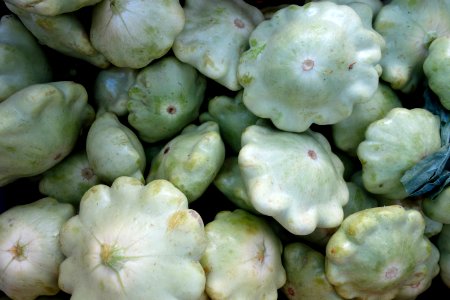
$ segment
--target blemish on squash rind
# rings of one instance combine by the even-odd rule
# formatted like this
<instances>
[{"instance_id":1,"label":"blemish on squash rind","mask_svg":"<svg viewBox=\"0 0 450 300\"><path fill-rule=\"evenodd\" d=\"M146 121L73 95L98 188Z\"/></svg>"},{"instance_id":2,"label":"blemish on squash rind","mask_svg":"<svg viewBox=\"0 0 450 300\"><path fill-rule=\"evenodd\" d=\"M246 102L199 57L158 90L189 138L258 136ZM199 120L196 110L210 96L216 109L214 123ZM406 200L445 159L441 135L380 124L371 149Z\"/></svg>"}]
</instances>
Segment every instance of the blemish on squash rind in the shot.
<instances>
[{"instance_id":1,"label":"blemish on squash rind","mask_svg":"<svg viewBox=\"0 0 450 300\"><path fill-rule=\"evenodd\" d=\"M185 224L187 220L187 212L183 210L184 211L178 211L171 215L168 221L167 229L170 231L174 230L177 227L182 224Z\"/></svg>"},{"instance_id":2,"label":"blemish on squash rind","mask_svg":"<svg viewBox=\"0 0 450 300\"><path fill-rule=\"evenodd\" d=\"M234 20L234 25L238 28L240 29L245 28L245 24L241 19L237 18L235 19Z\"/></svg>"},{"instance_id":3,"label":"blemish on squash rind","mask_svg":"<svg viewBox=\"0 0 450 300\"><path fill-rule=\"evenodd\" d=\"M308 150L307 155L308 153L308 155L312 160L316 160L317 158L317 153L313 150Z\"/></svg>"}]
</instances>

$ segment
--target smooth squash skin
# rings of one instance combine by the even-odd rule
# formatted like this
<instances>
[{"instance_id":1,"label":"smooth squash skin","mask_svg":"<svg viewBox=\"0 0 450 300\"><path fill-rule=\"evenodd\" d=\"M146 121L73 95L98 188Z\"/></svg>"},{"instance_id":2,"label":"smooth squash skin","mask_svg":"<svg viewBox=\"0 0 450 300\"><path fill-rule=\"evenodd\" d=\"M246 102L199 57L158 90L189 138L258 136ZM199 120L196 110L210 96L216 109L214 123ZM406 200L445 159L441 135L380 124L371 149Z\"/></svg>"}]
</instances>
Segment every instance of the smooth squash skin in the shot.
<instances>
[{"instance_id":1,"label":"smooth squash skin","mask_svg":"<svg viewBox=\"0 0 450 300\"><path fill-rule=\"evenodd\" d=\"M71 152L66 158L40 176L39 185L39 192L43 194L54 198L63 203L70 203L77 207L84 193L91 187L102 182L101 181L92 168L89 163L85 149Z\"/></svg>"},{"instance_id":2,"label":"smooth squash skin","mask_svg":"<svg viewBox=\"0 0 450 300\"><path fill-rule=\"evenodd\" d=\"M87 100L87 90L80 84L69 81L61 81L48 83L31 85L13 94L0 104L0 186L5 185L19 178L28 177L40 174L54 166L71 153L77 143L81 130L90 125L94 118L94 110Z\"/></svg>"},{"instance_id":3,"label":"smooth squash skin","mask_svg":"<svg viewBox=\"0 0 450 300\"><path fill-rule=\"evenodd\" d=\"M240 56L244 51L248 49L248 38L257 25L264 20L264 16L260 10L242 0L186 0L184 7L186 22L182 31L176 38L173 47L174 54L182 61L192 65L207 77L217 82L230 90L235 91L242 89L237 77L237 70Z\"/></svg>"},{"instance_id":4,"label":"smooth squash skin","mask_svg":"<svg viewBox=\"0 0 450 300\"><path fill-rule=\"evenodd\" d=\"M348 216L358 211L369 208L379 206L378 202L362 187L352 181L347 181L346 183L349 193L349 198L347 203L343 207L344 219ZM318 227L311 233L307 235L302 236L302 239L310 243L319 247L324 248L328 242L329 239L338 228L340 226L337 226L333 228L322 228Z\"/></svg>"},{"instance_id":5,"label":"smooth squash skin","mask_svg":"<svg viewBox=\"0 0 450 300\"><path fill-rule=\"evenodd\" d=\"M377 15L374 21L374 29L382 35L386 42L386 47L380 62L383 70L381 78L390 84L393 89L408 93L415 91L420 86L421 82L424 78L423 65L425 59L427 58L429 46L436 38L448 35L450 28L450 4L448 1L434 0L425 1L393 0L383 6Z\"/></svg>"},{"instance_id":6,"label":"smooth squash skin","mask_svg":"<svg viewBox=\"0 0 450 300\"><path fill-rule=\"evenodd\" d=\"M90 31L90 38L92 45L110 61L114 65L118 67L125 67L137 69L147 66L150 62L163 56L170 50L176 37L181 31L185 23L184 11L178 0L143 0L139 1L127 0L105 0L94 6L92 13L92 21Z\"/></svg>"},{"instance_id":7,"label":"smooth squash skin","mask_svg":"<svg viewBox=\"0 0 450 300\"><path fill-rule=\"evenodd\" d=\"M423 64L423 70L430 88L439 98L440 102L447 110L450 109L450 87L448 83L448 79L450 75L450 37L446 36L442 36L437 38L430 43L428 55Z\"/></svg>"},{"instance_id":8,"label":"smooth squash skin","mask_svg":"<svg viewBox=\"0 0 450 300\"><path fill-rule=\"evenodd\" d=\"M325 256L320 252L301 242L293 242L286 245L283 250L283 266L285 267L287 279L285 284L281 289L285 296L290 300L310 300L319 299L340 300L344 299L338 295L326 277L325 272Z\"/></svg>"},{"instance_id":9,"label":"smooth squash skin","mask_svg":"<svg viewBox=\"0 0 450 300\"><path fill-rule=\"evenodd\" d=\"M121 68L112 66L112 67L99 71L96 76L93 89L93 101L97 107L97 113L100 114L104 112L111 112L117 115L118 117L122 117L128 114L128 109L127 107L129 98L128 91L135 82L138 70L129 68Z\"/></svg>"},{"instance_id":10,"label":"smooth squash skin","mask_svg":"<svg viewBox=\"0 0 450 300\"><path fill-rule=\"evenodd\" d=\"M30 12L8 2L5 3L8 9L12 12L17 15L26 28L33 34L40 43L49 47L65 55L84 60L97 67L102 68L107 68L111 63L98 51L93 47L86 29L79 18L73 13L61 14L53 16L46 16Z\"/></svg>"},{"instance_id":11,"label":"smooth squash skin","mask_svg":"<svg viewBox=\"0 0 450 300\"><path fill-rule=\"evenodd\" d=\"M103 183L111 184L117 178L121 176L128 176L136 178L144 183L144 173L146 165L146 158L144 148L141 142L135 133L129 128L123 124L115 114L108 112L99 115L90 127L86 139L86 152L88 161L94 172Z\"/></svg>"},{"instance_id":12,"label":"smooth squash skin","mask_svg":"<svg viewBox=\"0 0 450 300\"><path fill-rule=\"evenodd\" d=\"M64 223L76 213L73 205L58 202L55 198L45 197L30 203L13 207L0 214L0 262L0 268L2 272L0 279L0 290L12 299L32 300L44 295L48 296L57 294L60 290L58 284L59 266L65 257L61 250L59 242L59 233Z\"/></svg>"},{"instance_id":13,"label":"smooth squash skin","mask_svg":"<svg viewBox=\"0 0 450 300\"><path fill-rule=\"evenodd\" d=\"M208 121L199 125L191 124L185 127L181 133L168 141L152 160L150 169L147 178L147 182L157 179L164 179L171 182L185 194L189 202L195 201L203 194L219 172L225 158L225 146L222 140L217 123L212 121Z\"/></svg>"},{"instance_id":14,"label":"smooth squash skin","mask_svg":"<svg viewBox=\"0 0 450 300\"><path fill-rule=\"evenodd\" d=\"M127 105L128 115L128 121L132 128L136 130L141 140L148 143L153 143L169 139L174 137L178 134L190 123L195 121L199 114L200 108L203 102L207 85L205 77L190 65L182 62L173 56L167 56L138 71L135 81L129 88Z\"/></svg>"},{"instance_id":15,"label":"smooth squash skin","mask_svg":"<svg viewBox=\"0 0 450 300\"><path fill-rule=\"evenodd\" d=\"M282 243L265 219L240 209L232 211L222 211L217 214L214 219L205 226L205 230L208 242L205 252L201 260L201 264L206 273L206 294L212 299L257 299L276 300L278 295L277 290L283 286L286 280L286 273L282 263L281 255L283 248Z\"/></svg>"},{"instance_id":16,"label":"smooth squash skin","mask_svg":"<svg viewBox=\"0 0 450 300\"><path fill-rule=\"evenodd\" d=\"M444 224L450 224L450 187L446 187L434 198L427 198L423 199L422 206L424 213L431 219Z\"/></svg>"},{"instance_id":17,"label":"smooth squash skin","mask_svg":"<svg viewBox=\"0 0 450 300\"><path fill-rule=\"evenodd\" d=\"M383 6L383 2L380 0L326 0L341 5L346 5L352 8L360 17L363 22L367 28L373 28L373 20ZM307 0L306 3L311 2L319 2L325 0Z\"/></svg>"},{"instance_id":18,"label":"smooth squash skin","mask_svg":"<svg viewBox=\"0 0 450 300\"><path fill-rule=\"evenodd\" d=\"M167 180L155 180L145 185L135 178L123 176L116 179L111 186L97 185L87 191L81 201L79 213L70 219L63 225L60 235L61 248L66 258L60 265L59 285L64 292L71 294L72 299L199 299L205 288L205 274L199 262L204 252L207 242L202 219L197 212L189 208L185 195Z\"/></svg>"},{"instance_id":19,"label":"smooth squash skin","mask_svg":"<svg viewBox=\"0 0 450 300\"><path fill-rule=\"evenodd\" d=\"M393 108L385 117L370 124L367 129L365 135L365 140L359 144L357 151L357 155L362 165L362 178L364 186L369 192L391 199L402 199L409 196L400 180L404 173L426 156L439 150L441 146L440 129L440 122L438 117L425 109L419 108L408 109L406 108Z\"/></svg>"},{"instance_id":20,"label":"smooth squash skin","mask_svg":"<svg viewBox=\"0 0 450 300\"><path fill-rule=\"evenodd\" d=\"M356 12L346 5L337 5L331 2L312 2L302 6L292 5L279 9L271 18L260 23L252 33L249 39L250 48L241 55L238 68L238 77L240 84L244 87L243 102L250 111L261 118L269 118L277 128L285 131L302 132L308 129L312 123L323 125L336 123L346 118L351 114L354 104L366 101L374 94L378 86L381 69L379 63L384 45L384 41L378 33L364 25Z\"/></svg>"},{"instance_id":21,"label":"smooth squash skin","mask_svg":"<svg viewBox=\"0 0 450 300\"><path fill-rule=\"evenodd\" d=\"M243 132L248 126L253 125L260 119L249 111L243 103L242 100L243 93L241 89L234 98L223 95L221 96L216 96L208 101L208 110L200 115L200 121L214 121L218 123L221 135L225 143L237 154L241 148L241 137Z\"/></svg>"},{"instance_id":22,"label":"smooth squash skin","mask_svg":"<svg viewBox=\"0 0 450 300\"><path fill-rule=\"evenodd\" d=\"M347 217L330 239L326 247L325 266L325 273L328 280L335 288L338 294L347 299L357 298L370 300L407 299L413 299L428 288L431 284L432 280L439 272L439 251L424 235L425 222L422 216L418 211L405 209L399 205L391 205L366 209L355 213Z\"/></svg>"},{"instance_id":23,"label":"smooth squash skin","mask_svg":"<svg viewBox=\"0 0 450 300\"><path fill-rule=\"evenodd\" d=\"M1 102L19 90L33 84L48 82L52 80L52 71L48 60L41 46L34 37L14 14L2 16L0 22L0 102Z\"/></svg>"},{"instance_id":24,"label":"smooth squash skin","mask_svg":"<svg viewBox=\"0 0 450 300\"><path fill-rule=\"evenodd\" d=\"M365 131L370 124L382 118L392 109L396 107L402 107L402 104L393 89L384 83L380 83L374 95L368 101L354 105L354 109L349 117L337 123L332 125L332 138L337 148L343 151L353 157L357 156L356 152L359 145L365 138Z\"/></svg>"},{"instance_id":25,"label":"smooth squash skin","mask_svg":"<svg viewBox=\"0 0 450 300\"><path fill-rule=\"evenodd\" d=\"M440 276L442 280L447 287L450 287L450 224L445 224L437 240L437 246L439 250L440 254L439 262L440 270Z\"/></svg>"},{"instance_id":26,"label":"smooth squash skin","mask_svg":"<svg viewBox=\"0 0 450 300\"><path fill-rule=\"evenodd\" d=\"M12 4L31 13L47 16L53 16L61 14L73 12L78 10L84 7L89 6L96 4L103 0L6 0L5 2Z\"/></svg>"},{"instance_id":27,"label":"smooth squash skin","mask_svg":"<svg viewBox=\"0 0 450 300\"><path fill-rule=\"evenodd\" d=\"M250 212L254 214L259 214L257 210L253 206L250 201L241 173L238 162L238 156L228 156L224 161L223 165L214 179L213 183L226 197L230 201L239 208Z\"/></svg>"},{"instance_id":28,"label":"smooth squash skin","mask_svg":"<svg viewBox=\"0 0 450 300\"><path fill-rule=\"evenodd\" d=\"M299 133L285 132L277 129L259 125L251 125L245 130L242 136L242 148L238 156L238 163L251 205L261 214L273 217L285 228L292 233L298 235L308 235L317 227L328 228L336 227L343 221L343 206L348 202L349 192L343 177L344 168L342 162L331 150L330 145L322 134L310 131Z\"/></svg>"},{"instance_id":29,"label":"smooth squash skin","mask_svg":"<svg viewBox=\"0 0 450 300\"><path fill-rule=\"evenodd\" d=\"M425 222L424 235L429 238L438 235L441 231L444 224L431 218L426 214L424 208L423 204L424 202L422 198L410 197L398 200L392 199L383 198L379 197L381 198L377 198L378 202L378 206L399 205L406 209L412 209L416 210L421 213L422 217L423 217Z\"/></svg>"}]
</instances>

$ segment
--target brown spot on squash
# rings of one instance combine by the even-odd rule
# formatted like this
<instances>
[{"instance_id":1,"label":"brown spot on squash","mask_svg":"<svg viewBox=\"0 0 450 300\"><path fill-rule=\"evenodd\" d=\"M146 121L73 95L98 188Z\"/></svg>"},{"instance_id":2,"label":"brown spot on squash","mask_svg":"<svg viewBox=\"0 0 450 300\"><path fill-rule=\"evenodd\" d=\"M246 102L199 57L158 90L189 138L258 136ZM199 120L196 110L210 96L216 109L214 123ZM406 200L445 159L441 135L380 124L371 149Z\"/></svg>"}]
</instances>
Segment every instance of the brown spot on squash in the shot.
<instances>
[{"instance_id":1,"label":"brown spot on squash","mask_svg":"<svg viewBox=\"0 0 450 300\"><path fill-rule=\"evenodd\" d=\"M169 217L167 227L168 230L171 231L173 230L180 225L186 223L187 216L187 212L184 210L180 211L178 211L174 213Z\"/></svg>"},{"instance_id":2,"label":"brown spot on squash","mask_svg":"<svg viewBox=\"0 0 450 300\"><path fill-rule=\"evenodd\" d=\"M287 291L290 296L295 296L295 290L291 287L290 286L287 290Z\"/></svg>"},{"instance_id":3,"label":"brown spot on squash","mask_svg":"<svg viewBox=\"0 0 450 300\"><path fill-rule=\"evenodd\" d=\"M234 20L234 24L237 28L241 29L245 27L245 24L241 19L237 18L235 19Z\"/></svg>"},{"instance_id":4,"label":"brown spot on squash","mask_svg":"<svg viewBox=\"0 0 450 300\"><path fill-rule=\"evenodd\" d=\"M309 71L313 69L314 67L314 60L310 59L305 59L302 64L302 70L305 71Z\"/></svg>"},{"instance_id":5,"label":"brown spot on squash","mask_svg":"<svg viewBox=\"0 0 450 300\"><path fill-rule=\"evenodd\" d=\"M92 168L86 167L81 170L81 174L82 178L87 179L85 180L90 180L94 175L94 170L93 172Z\"/></svg>"},{"instance_id":6,"label":"brown spot on squash","mask_svg":"<svg viewBox=\"0 0 450 300\"><path fill-rule=\"evenodd\" d=\"M313 150L308 150L308 152L307 152L309 157L314 160L318 159L317 158L317 153Z\"/></svg>"}]
</instances>

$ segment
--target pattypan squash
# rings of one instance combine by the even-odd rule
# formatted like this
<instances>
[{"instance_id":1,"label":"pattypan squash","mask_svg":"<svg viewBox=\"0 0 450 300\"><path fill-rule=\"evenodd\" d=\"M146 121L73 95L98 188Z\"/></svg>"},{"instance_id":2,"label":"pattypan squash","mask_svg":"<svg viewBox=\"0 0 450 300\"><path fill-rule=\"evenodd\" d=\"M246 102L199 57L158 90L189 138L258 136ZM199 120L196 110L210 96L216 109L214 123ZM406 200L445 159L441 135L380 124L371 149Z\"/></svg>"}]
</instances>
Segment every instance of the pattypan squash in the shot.
<instances>
[{"instance_id":1,"label":"pattypan squash","mask_svg":"<svg viewBox=\"0 0 450 300\"><path fill-rule=\"evenodd\" d=\"M144 182L144 173L146 165L146 158L143 146L135 133L121 122L115 114L109 112L105 112L97 117L89 129L86 139L86 151L89 164L94 172L100 179L104 183L111 184L118 176L127 176L134 177L143 182Z\"/></svg>"},{"instance_id":2,"label":"pattypan squash","mask_svg":"<svg viewBox=\"0 0 450 300\"><path fill-rule=\"evenodd\" d=\"M344 219L348 216L354 213L368 208L377 207L379 203L370 194L366 192L364 188L355 183L350 181L351 182L346 182L349 193L349 199L347 203L343 206ZM311 233L307 235L302 236L302 239L320 247L325 247L331 237L338 227L332 228L317 228Z\"/></svg>"},{"instance_id":3,"label":"pattypan squash","mask_svg":"<svg viewBox=\"0 0 450 300\"><path fill-rule=\"evenodd\" d=\"M446 224L450 224L450 187L446 187L434 198L425 198L422 203L422 207L424 214L433 220Z\"/></svg>"},{"instance_id":4,"label":"pattypan squash","mask_svg":"<svg viewBox=\"0 0 450 300\"><path fill-rule=\"evenodd\" d=\"M306 235L301 235L301 240L306 242L310 245L318 246L321 250L325 247L328 242L330 238L334 233L336 231L337 227L329 228L321 228L317 227L314 231Z\"/></svg>"},{"instance_id":5,"label":"pattypan squash","mask_svg":"<svg viewBox=\"0 0 450 300\"><path fill-rule=\"evenodd\" d=\"M208 242L205 252L200 261L206 273L206 293L213 300L238 299L277 299L277 290L283 286L286 280L286 275L281 256L283 247L281 242L272 229L264 219L243 210L238 209L233 211L221 211L215 216L214 220L205 225L205 230Z\"/></svg>"},{"instance_id":6,"label":"pattypan squash","mask_svg":"<svg viewBox=\"0 0 450 300\"><path fill-rule=\"evenodd\" d=\"M406 209L412 209L416 210L420 212L425 222L424 235L429 238L433 236L437 235L442 231L443 223L430 218L424 213L423 206L423 198L416 198L410 197L412 198L397 199L391 200L393 199L388 199L378 198L378 206L399 205Z\"/></svg>"},{"instance_id":7,"label":"pattypan squash","mask_svg":"<svg viewBox=\"0 0 450 300\"><path fill-rule=\"evenodd\" d=\"M13 94L0 104L0 186L5 185L19 178L32 176L40 174L54 166L71 153L83 128L91 124L95 115L94 109L87 101L87 90L80 84L69 81L60 81L48 83L31 85Z\"/></svg>"},{"instance_id":8,"label":"pattypan squash","mask_svg":"<svg viewBox=\"0 0 450 300\"><path fill-rule=\"evenodd\" d=\"M278 10L271 18L260 23L252 33L249 39L250 48L241 55L238 70L238 80L244 88L243 102L252 113L262 118L270 118L277 128L287 131L302 132L309 128L312 123L323 125L336 123L346 118L351 114L354 104L369 100L376 91L381 70L378 63L380 59L384 42L380 35L372 29L366 27L354 10L345 5L337 5L331 2L312 2L302 6L292 5Z\"/></svg>"},{"instance_id":9,"label":"pattypan squash","mask_svg":"<svg viewBox=\"0 0 450 300\"><path fill-rule=\"evenodd\" d=\"M95 173L89 163L86 151L82 150L83 151L74 151L68 155L65 159L41 175L38 188L40 193L57 199L59 202L66 203L70 203L77 207L84 193L91 187L102 182Z\"/></svg>"},{"instance_id":10,"label":"pattypan squash","mask_svg":"<svg viewBox=\"0 0 450 300\"><path fill-rule=\"evenodd\" d=\"M32 84L43 83L51 81L52 76L52 72L46 56L34 37L15 15L10 14L1 17L0 24L0 103L15 92Z\"/></svg>"},{"instance_id":11,"label":"pattypan squash","mask_svg":"<svg viewBox=\"0 0 450 300\"><path fill-rule=\"evenodd\" d=\"M65 13L77 11L83 7L93 5L103 0L7 0L5 1L32 13L49 16L53 16Z\"/></svg>"},{"instance_id":12,"label":"pattypan squash","mask_svg":"<svg viewBox=\"0 0 450 300\"><path fill-rule=\"evenodd\" d=\"M27 11L9 2L5 2L9 10L16 14L25 26L37 39L40 43L61 53L68 56L84 60L95 66L102 68L108 67L110 63L105 57L94 48L91 42L84 26L74 13L70 13L53 16L45 16Z\"/></svg>"},{"instance_id":13,"label":"pattypan squash","mask_svg":"<svg viewBox=\"0 0 450 300\"><path fill-rule=\"evenodd\" d=\"M248 39L251 33L258 24L264 20L264 16L260 10L242 0L186 0L184 8L186 19L186 23L182 31L176 38L173 47L174 54L182 61L190 64L198 69L202 74L216 81L231 90L236 91L242 88L238 81L237 72L239 58L243 51L248 50Z\"/></svg>"},{"instance_id":14,"label":"pattypan squash","mask_svg":"<svg viewBox=\"0 0 450 300\"><path fill-rule=\"evenodd\" d=\"M120 68L112 66L110 67L99 71L94 83L93 99L97 106L97 114L100 114L104 112L111 112L120 117L124 116L128 114L128 91L135 82L138 71L136 69L126 68Z\"/></svg>"},{"instance_id":15,"label":"pattypan squash","mask_svg":"<svg viewBox=\"0 0 450 300\"><path fill-rule=\"evenodd\" d=\"M33 300L42 295L56 295L60 289L58 285L59 266L64 259L59 243L59 232L64 223L76 213L73 206L66 203L60 203L54 198L46 197L27 204L15 206L0 214L0 267L2 271L0 277L0 290L12 299Z\"/></svg>"},{"instance_id":16,"label":"pattypan squash","mask_svg":"<svg viewBox=\"0 0 450 300\"><path fill-rule=\"evenodd\" d=\"M436 244L439 250L440 254L439 260L440 272L440 276L443 282L446 286L450 288L450 224L444 225L442 230L438 237Z\"/></svg>"},{"instance_id":17,"label":"pattypan squash","mask_svg":"<svg viewBox=\"0 0 450 300\"><path fill-rule=\"evenodd\" d=\"M196 211L188 208L188 203L184 194L166 180L156 180L144 185L137 179L130 177L118 177L111 186L97 185L87 191L81 201L78 215L71 218L63 225L60 234L61 250L67 258L60 265L59 285L62 290L71 295L71 300L102 299L156 299L199 299L205 287L205 274L199 262L205 250L207 242L202 219Z\"/></svg>"},{"instance_id":18,"label":"pattypan squash","mask_svg":"<svg viewBox=\"0 0 450 300\"><path fill-rule=\"evenodd\" d=\"M311 233L317 227L329 228L338 226L342 222L343 216L342 206L346 204L350 193L343 178L343 164L331 150L331 146L322 134L309 130L302 133L285 132L277 129L259 125L251 125L245 130L242 136L242 148L238 155L238 162L250 201L254 208L263 215L271 216L290 232L297 235L305 235Z\"/></svg>"},{"instance_id":19,"label":"pattypan squash","mask_svg":"<svg viewBox=\"0 0 450 300\"><path fill-rule=\"evenodd\" d=\"M199 120L204 121L208 120L217 122L219 125L220 131L224 141L235 153L238 153L241 148L241 136L245 128L256 123L259 118L257 117L246 108L242 101L242 91L239 91L234 98L226 96L217 96L211 99L208 103L208 111L201 114Z\"/></svg>"},{"instance_id":20,"label":"pattypan squash","mask_svg":"<svg viewBox=\"0 0 450 300\"><path fill-rule=\"evenodd\" d=\"M375 121L382 118L392 109L396 107L403 107L396 93L386 84L380 83L377 90L370 100L362 103L355 104L352 112L350 116L344 120L332 125L332 138L337 148L354 157L358 146L365 138L365 132L368 126Z\"/></svg>"},{"instance_id":21,"label":"pattypan squash","mask_svg":"<svg viewBox=\"0 0 450 300\"><path fill-rule=\"evenodd\" d=\"M345 218L341 225L330 239L326 247L325 266L325 273L327 278L339 295L346 299L386 300L391 299L414 299L431 285L431 281L439 272L439 251L424 234L425 223L420 213L415 210L407 210L398 205L393 205L366 209L355 213Z\"/></svg>"},{"instance_id":22,"label":"pattypan squash","mask_svg":"<svg viewBox=\"0 0 450 300\"><path fill-rule=\"evenodd\" d=\"M206 87L206 79L196 69L172 56L167 56L141 69L138 73L135 82L129 89L128 112L129 110L128 120L131 126L136 129L141 140L151 143L174 137L178 133L186 126L197 118L204 98Z\"/></svg>"},{"instance_id":23,"label":"pattypan squash","mask_svg":"<svg viewBox=\"0 0 450 300\"><path fill-rule=\"evenodd\" d=\"M342 5L347 5L353 9L357 13L368 28L372 28L373 19L375 15L379 12L383 5L383 2L380 0L310 0L306 2L329 1Z\"/></svg>"},{"instance_id":24,"label":"pattypan squash","mask_svg":"<svg viewBox=\"0 0 450 300\"><path fill-rule=\"evenodd\" d=\"M238 207L238 208L246 210L254 214L259 214L253 206L250 201L240 170L237 156L228 156L225 160L221 168L218 173L214 179L213 183L226 197L230 201Z\"/></svg>"},{"instance_id":25,"label":"pattypan squash","mask_svg":"<svg viewBox=\"0 0 450 300\"><path fill-rule=\"evenodd\" d=\"M383 6L377 15L374 21L374 29L382 35L386 43L386 47L380 62L383 70L381 78L390 84L392 88L407 93L414 91L420 83L423 78L423 64L428 54L428 49L433 40L439 37L447 35L450 29L450 2L439 0L416 1L406 0L391 0Z\"/></svg>"},{"instance_id":26,"label":"pattypan squash","mask_svg":"<svg viewBox=\"0 0 450 300\"><path fill-rule=\"evenodd\" d=\"M142 0L138 1L130 0L104 0L94 6L92 13L92 19L90 31L90 38L94 47L100 52L114 65L118 67L125 67L137 69L144 67L154 60L163 56L170 50L176 36L180 33L183 28L185 21L184 11L178 0Z\"/></svg>"},{"instance_id":27,"label":"pattypan squash","mask_svg":"<svg viewBox=\"0 0 450 300\"><path fill-rule=\"evenodd\" d=\"M450 88L448 81L450 74L450 36L443 36L435 39L430 45L428 55L423 64L423 70L430 88L439 98L441 104L448 110L450 110Z\"/></svg>"},{"instance_id":28,"label":"pattypan squash","mask_svg":"<svg viewBox=\"0 0 450 300\"><path fill-rule=\"evenodd\" d=\"M364 186L369 192L391 199L401 199L407 197L408 195L401 181L403 174L426 156L435 152L441 148L440 127L440 122L438 117L427 110L420 108L409 109L400 107L401 108L393 108L385 117L370 124L367 129L365 135L365 140L358 145L357 152L358 157L362 164L362 178Z\"/></svg>"},{"instance_id":29,"label":"pattypan squash","mask_svg":"<svg viewBox=\"0 0 450 300\"><path fill-rule=\"evenodd\" d=\"M364 189L357 184L353 182L346 182L349 193L349 201L343 206L344 214L344 218L354 213L365 209L372 208L378 206L378 202Z\"/></svg>"},{"instance_id":30,"label":"pattypan squash","mask_svg":"<svg viewBox=\"0 0 450 300\"><path fill-rule=\"evenodd\" d=\"M294 242L286 245L283 251L283 266L285 267L287 279L285 284L282 288L283 294L290 300L314 300L318 299L337 300L344 299L338 295L328 280L325 275L325 258L323 254L315 250L309 246L300 242Z\"/></svg>"},{"instance_id":31,"label":"pattypan squash","mask_svg":"<svg viewBox=\"0 0 450 300\"><path fill-rule=\"evenodd\" d=\"M225 158L225 147L219 132L219 128L216 122L209 121L198 125L192 124L185 127L181 133L169 141L164 146L151 162L150 170L146 180L148 182L157 179L165 179L171 182L185 194L189 202L192 202L201 196L213 181L220 169Z\"/></svg>"}]
</instances>

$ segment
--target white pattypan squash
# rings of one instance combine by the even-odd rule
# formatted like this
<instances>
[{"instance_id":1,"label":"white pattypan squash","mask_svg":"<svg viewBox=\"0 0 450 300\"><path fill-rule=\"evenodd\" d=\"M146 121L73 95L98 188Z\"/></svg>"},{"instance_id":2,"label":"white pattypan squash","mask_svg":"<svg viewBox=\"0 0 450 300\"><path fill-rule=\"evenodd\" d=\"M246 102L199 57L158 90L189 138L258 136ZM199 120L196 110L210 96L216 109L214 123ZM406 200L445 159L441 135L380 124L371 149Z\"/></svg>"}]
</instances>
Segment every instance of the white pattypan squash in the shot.
<instances>
[{"instance_id":1,"label":"white pattypan squash","mask_svg":"<svg viewBox=\"0 0 450 300\"><path fill-rule=\"evenodd\" d=\"M347 5L353 9L360 17L363 22L368 28L372 28L373 19L379 11L383 5L383 2L380 0L307 0L307 2L330 1L337 4L343 5Z\"/></svg>"},{"instance_id":2,"label":"white pattypan squash","mask_svg":"<svg viewBox=\"0 0 450 300\"><path fill-rule=\"evenodd\" d=\"M301 133L286 132L258 125L251 125L245 130L242 137L242 148L238 156L238 162L250 201L254 208L262 214L271 216L290 232L299 235L305 235L310 233L317 227L329 228L338 226L342 222L343 216L342 206L346 204L350 193L343 178L343 164L336 155L332 153L330 145L324 136L311 130Z\"/></svg>"},{"instance_id":3,"label":"white pattypan squash","mask_svg":"<svg viewBox=\"0 0 450 300\"><path fill-rule=\"evenodd\" d=\"M428 84L431 89L439 98L441 104L448 110L450 110L450 87L449 83L450 71L450 36L443 36L435 39L430 45L428 55L423 64L423 70L427 79Z\"/></svg>"},{"instance_id":4,"label":"white pattypan squash","mask_svg":"<svg viewBox=\"0 0 450 300\"><path fill-rule=\"evenodd\" d=\"M435 152L440 149L441 145L440 130L440 122L438 117L427 110L420 108L409 109L400 107L401 108L393 108L385 117L370 124L367 129L365 135L365 140L359 144L357 151L357 155L362 164L362 176L364 187L370 192L391 199L401 199L409 196L400 180L405 172L411 168L426 156Z\"/></svg>"},{"instance_id":5,"label":"white pattypan squash","mask_svg":"<svg viewBox=\"0 0 450 300\"><path fill-rule=\"evenodd\" d=\"M424 234L425 223L423 218L417 210L407 210L398 205L392 205L366 209L355 213L345 218L341 225L330 239L326 247L325 266L325 273L328 280L335 288L338 294L347 299L387 300L396 299L414 299L431 285L431 281L439 272L439 251Z\"/></svg>"},{"instance_id":6,"label":"white pattypan squash","mask_svg":"<svg viewBox=\"0 0 450 300\"><path fill-rule=\"evenodd\" d=\"M152 61L165 55L171 48L175 38L181 31L185 22L184 12L178 0L105 0L94 6L92 14L92 22L90 30L90 38L94 47L100 52L114 65L118 67L125 67L137 69L145 67Z\"/></svg>"},{"instance_id":7,"label":"white pattypan squash","mask_svg":"<svg viewBox=\"0 0 450 300\"><path fill-rule=\"evenodd\" d=\"M238 81L237 74L237 69L240 55L248 48L248 39L251 33L258 24L264 20L262 12L257 8L249 4L242 0L186 0L184 8L186 19L186 23L182 31L176 38L173 47L174 53L180 60L190 64L198 69L201 73L214 80L231 90L236 91L242 88Z\"/></svg>"},{"instance_id":8,"label":"white pattypan squash","mask_svg":"<svg viewBox=\"0 0 450 300\"><path fill-rule=\"evenodd\" d=\"M428 48L435 38L447 35L450 29L450 2L439 0L416 1L404 0L392 0L381 8L374 21L374 29L382 35L386 43L386 47L380 62L383 70L381 77L383 80L391 84L392 88L407 93L415 90L417 86L423 78L423 64L428 54Z\"/></svg>"},{"instance_id":9,"label":"white pattypan squash","mask_svg":"<svg viewBox=\"0 0 450 300\"><path fill-rule=\"evenodd\" d=\"M18 205L0 214L0 290L12 299L33 300L42 295L54 295L59 292L58 277L60 263L65 259L59 244L59 233L62 226L75 212L74 207L66 203L60 203L54 198L47 197L24 205Z\"/></svg>"},{"instance_id":10,"label":"white pattypan squash","mask_svg":"<svg viewBox=\"0 0 450 300\"><path fill-rule=\"evenodd\" d=\"M197 300L203 293L205 286L205 274L199 262L206 247L206 237L202 219L197 212L188 208L188 203L184 194L169 182L164 180L156 180L144 185L138 180L130 177L118 177L111 186L97 185L88 190L81 200L79 214L68 220L61 229L60 238L62 251L67 257L62 263L60 268L59 285L62 290L71 295L71 300L102 299L156 299L188 299Z\"/></svg>"},{"instance_id":11,"label":"white pattypan squash","mask_svg":"<svg viewBox=\"0 0 450 300\"><path fill-rule=\"evenodd\" d=\"M264 219L243 210L238 209L233 211L220 211L213 220L205 226L208 243L201 262L206 274L206 293L213 300L238 299L277 299L277 290L283 286L286 280L286 274L281 260L282 243L272 229Z\"/></svg>"},{"instance_id":12,"label":"white pattypan squash","mask_svg":"<svg viewBox=\"0 0 450 300\"><path fill-rule=\"evenodd\" d=\"M430 218L424 213L422 208L423 198L412 197L401 199L390 199L379 197L377 200L379 206L399 205L406 209L412 209L416 210L421 213L422 217L423 217L425 222L424 235L429 238L433 236L437 235L441 232L443 225L442 223L434 220Z\"/></svg>"},{"instance_id":13,"label":"white pattypan squash","mask_svg":"<svg viewBox=\"0 0 450 300\"><path fill-rule=\"evenodd\" d=\"M374 94L378 86L380 70L379 63L384 42L378 33L364 25L355 11L346 5L337 5L331 2L312 2L302 6L292 5L278 10L271 18L260 23L249 37L250 48L241 55L238 70L239 83L244 87L243 102L252 113L262 118L270 118L277 128L288 131L301 132L307 130L312 123L323 125L336 123L346 118L351 114L354 104L366 101Z\"/></svg>"}]
</instances>

